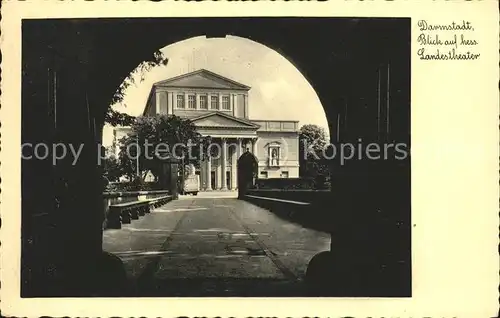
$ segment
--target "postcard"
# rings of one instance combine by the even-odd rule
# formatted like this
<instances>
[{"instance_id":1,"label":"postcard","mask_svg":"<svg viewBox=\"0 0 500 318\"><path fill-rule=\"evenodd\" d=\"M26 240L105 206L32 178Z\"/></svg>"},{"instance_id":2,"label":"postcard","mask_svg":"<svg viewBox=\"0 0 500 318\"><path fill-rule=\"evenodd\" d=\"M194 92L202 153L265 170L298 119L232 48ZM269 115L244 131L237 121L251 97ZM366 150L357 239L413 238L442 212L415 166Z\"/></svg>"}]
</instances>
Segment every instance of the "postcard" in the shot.
<instances>
[{"instance_id":1,"label":"postcard","mask_svg":"<svg viewBox=\"0 0 500 318\"><path fill-rule=\"evenodd\" d=\"M1 310L6 316L139 317L492 317L497 315L499 276L498 240L499 168L499 20L495 1L365 1L322 2L300 1L171 1L147 2L7 1L1 9L1 193Z\"/></svg>"}]
</instances>

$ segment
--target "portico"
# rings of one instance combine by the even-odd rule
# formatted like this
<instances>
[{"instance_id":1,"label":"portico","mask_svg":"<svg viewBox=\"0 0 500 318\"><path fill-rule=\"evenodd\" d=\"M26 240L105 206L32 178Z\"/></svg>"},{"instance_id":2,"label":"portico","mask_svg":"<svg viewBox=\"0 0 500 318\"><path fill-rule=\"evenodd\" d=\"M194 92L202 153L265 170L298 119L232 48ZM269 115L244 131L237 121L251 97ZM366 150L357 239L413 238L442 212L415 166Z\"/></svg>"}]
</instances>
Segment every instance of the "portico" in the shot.
<instances>
[{"instance_id":1,"label":"portico","mask_svg":"<svg viewBox=\"0 0 500 318\"><path fill-rule=\"evenodd\" d=\"M200 186L201 190L209 191L214 190L237 190L237 169L236 171L237 160L247 149L255 154L258 137L256 132L261 126L248 120L241 118L237 118L221 112L214 112L195 117L191 119L197 130L202 136L211 136L211 143L203 154L199 164L199 168L197 172L200 176Z\"/></svg>"},{"instance_id":2,"label":"portico","mask_svg":"<svg viewBox=\"0 0 500 318\"><path fill-rule=\"evenodd\" d=\"M221 190L237 190L237 159L247 150L255 154L255 148L257 137L247 136L249 137L236 137L228 135L214 138L212 137L212 143L209 148L200 161L199 168L197 172L200 176L200 186L202 191Z\"/></svg>"}]
</instances>

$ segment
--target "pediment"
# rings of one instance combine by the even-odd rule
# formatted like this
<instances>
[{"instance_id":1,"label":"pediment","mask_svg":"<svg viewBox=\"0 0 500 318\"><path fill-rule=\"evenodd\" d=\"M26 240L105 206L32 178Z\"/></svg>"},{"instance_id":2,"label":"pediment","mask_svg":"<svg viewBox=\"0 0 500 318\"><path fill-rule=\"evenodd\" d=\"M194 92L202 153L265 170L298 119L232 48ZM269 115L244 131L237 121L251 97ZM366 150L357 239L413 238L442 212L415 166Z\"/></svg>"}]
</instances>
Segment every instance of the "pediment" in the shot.
<instances>
[{"instance_id":1,"label":"pediment","mask_svg":"<svg viewBox=\"0 0 500 318\"><path fill-rule=\"evenodd\" d=\"M169 79L155 83L154 86L161 87L197 88L230 89L245 90L249 90L250 87L240 83L234 81L230 79L209 71L203 69L194 72L182 75Z\"/></svg>"},{"instance_id":2,"label":"pediment","mask_svg":"<svg viewBox=\"0 0 500 318\"><path fill-rule=\"evenodd\" d=\"M258 129L259 127L258 125L225 114L217 113L210 114L191 119L194 124L198 127L214 127L227 128L250 129Z\"/></svg>"}]
</instances>

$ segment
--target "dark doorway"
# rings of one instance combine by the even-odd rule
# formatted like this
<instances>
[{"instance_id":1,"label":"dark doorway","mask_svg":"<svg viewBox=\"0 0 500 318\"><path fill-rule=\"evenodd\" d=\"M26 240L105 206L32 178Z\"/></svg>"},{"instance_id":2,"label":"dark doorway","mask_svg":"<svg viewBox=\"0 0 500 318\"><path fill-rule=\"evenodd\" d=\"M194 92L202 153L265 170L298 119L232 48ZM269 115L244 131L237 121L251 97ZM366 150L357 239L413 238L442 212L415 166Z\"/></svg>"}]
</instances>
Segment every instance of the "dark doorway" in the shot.
<instances>
[{"instance_id":1,"label":"dark doorway","mask_svg":"<svg viewBox=\"0 0 500 318\"><path fill-rule=\"evenodd\" d=\"M226 171L226 187L227 189L231 189L231 173L230 171Z\"/></svg>"},{"instance_id":2,"label":"dark doorway","mask_svg":"<svg viewBox=\"0 0 500 318\"><path fill-rule=\"evenodd\" d=\"M216 173L215 171L211 171L210 173L211 183L211 190L215 190L216 188Z\"/></svg>"},{"instance_id":3,"label":"dark doorway","mask_svg":"<svg viewBox=\"0 0 500 318\"><path fill-rule=\"evenodd\" d=\"M247 151L238 159L237 165L238 181L238 197L243 198L247 190L253 187L255 178L257 177L258 168L258 164L257 160L253 154Z\"/></svg>"}]
</instances>

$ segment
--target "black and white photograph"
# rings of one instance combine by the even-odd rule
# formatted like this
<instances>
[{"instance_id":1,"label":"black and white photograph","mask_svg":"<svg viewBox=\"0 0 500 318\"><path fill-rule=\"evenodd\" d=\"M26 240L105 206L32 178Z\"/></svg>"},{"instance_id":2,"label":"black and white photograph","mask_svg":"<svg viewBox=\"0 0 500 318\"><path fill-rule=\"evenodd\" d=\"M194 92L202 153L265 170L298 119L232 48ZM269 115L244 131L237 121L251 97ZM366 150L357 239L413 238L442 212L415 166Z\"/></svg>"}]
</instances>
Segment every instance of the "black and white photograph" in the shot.
<instances>
[{"instance_id":1,"label":"black and white photograph","mask_svg":"<svg viewBox=\"0 0 500 318\"><path fill-rule=\"evenodd\" d=\"M22 30L22 148L22 297L114 296L119 297L310 297L411 297L410 100L410 18L167 18L163 19L79 19L23 21Z\"/></svg>"},{"instance_id":2,"label":"black and white photograph","mask_svg":"<svg viewBox=\"0 0 500 318\"><path fill-rule=\"evenodd\" d=\"M194 318L475 317L494 317L497 310L500 262L498 258L499 146L498 35L500 24L496 8L486 1L423 1L418 4L394 1L161 1L43 1L5 1L1 9L0 156L0 311L7 317L161 317Z\"/></svg>"}]
</instances>

